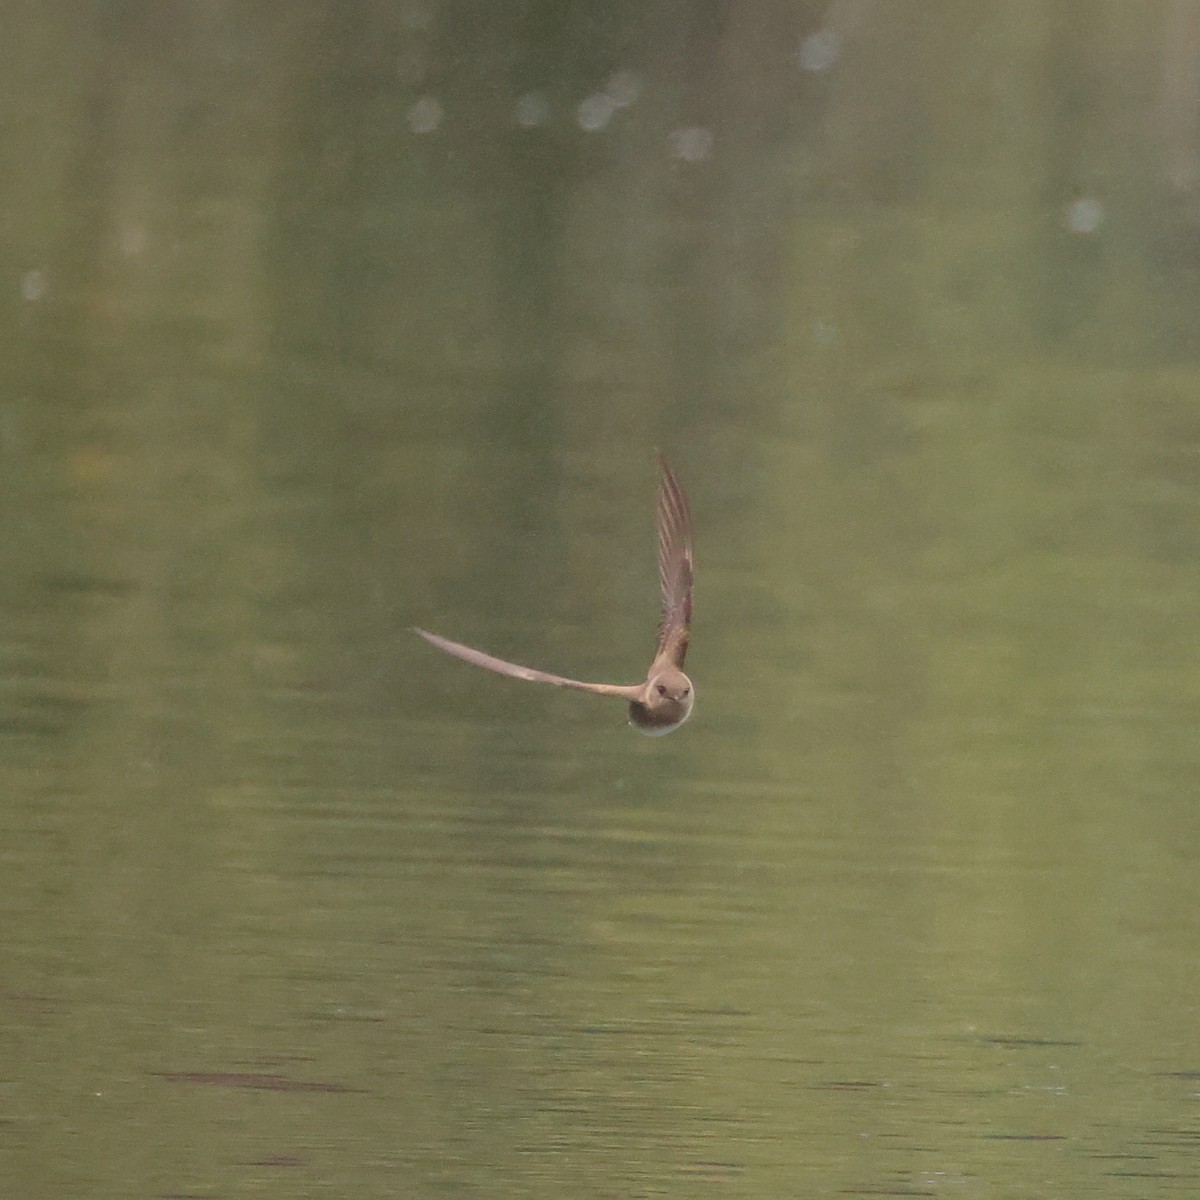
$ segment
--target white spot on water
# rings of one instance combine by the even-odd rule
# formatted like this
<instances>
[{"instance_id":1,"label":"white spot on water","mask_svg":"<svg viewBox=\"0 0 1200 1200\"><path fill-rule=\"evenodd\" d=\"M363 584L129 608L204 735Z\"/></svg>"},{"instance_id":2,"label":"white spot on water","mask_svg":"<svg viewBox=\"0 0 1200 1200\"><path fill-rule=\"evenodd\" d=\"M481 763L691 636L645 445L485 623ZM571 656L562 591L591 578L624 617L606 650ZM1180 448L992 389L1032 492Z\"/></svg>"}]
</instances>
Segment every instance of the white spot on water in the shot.
<instances>
[{"instance_id":1,"label":"white spot on water","mask_svg":"<svg viewBox=\"0 0 1200 1200\"><path fill-rule=\"evenodd\" d=\"M417 134L424 134L432 132L437 129L443 119L443 109L439 101L431 96L424 96L417 100L409 109L407 117L411 130Z\"/></svg>"},{"instance_id":2,"label":"white spot on water","mask_svg":"<svg viewBox=\"0 0 1200 1200\"><path fill-rule=\"evenodd\" d=\"M146 251L149 239L145 226L138 224L129 223L122 226L118 233L118 247L121 254L127 257L137 257Z\"/></svg>"},{"instance_id":3,"label":"white spot on water","mask_svg":"<svg viewBox=\"0 0 1200 1200\"><path fill-rule=\"evenodd\" d=\"M805 38L801 44L797 57L798 64L802 70L813 72L824 71L833 65L840 56L842 39L840 34L834 29L822 29Z\"/></svg>"},{"instance_id":4,"label":"white spot on water","mask_svg":"<svg viewBox=\"0 0 1200 1200\"><path fill-rule=\"evenodd\" d=\"M581 101L577 111L577 120L583 131L594 132L603 129L609 122L617 107L611 96L606 93L596 93Z\"/></svg>"},{"instance_id":5,"label":"white spot on water","mask_svg":"<svg viewBox=\"0 0 1200 1200\"><path fill-rule=\"evenodd\" d=\"M605 92L615 107L622 108L629 106L638 98L641 88L641 82L636 73L628 69L621 69L613 74L606 85Z\"/></svg>"},{"instance_id":6,"label":"white spot on water","mask_svg":"<svg viewBox=\"0 0 1200 1200\"><path fill-rule=\"evenodd\" d=\"M1095 197L1083 196L1075 199L1067 205L1064 215L1064 223L1070 233L1080 235L1089 235L1096 232L1105 219L1105 215L1102 203Z\"/></svg>"},{"instance_id":7,"label":"white spot on water","mask_svg":"<svg viewBox=\"0 0 1200 1200\"><path fill-rule=\"evenodd\" d=\"M399 6L399 19L402 26L414 32L428 32L432 27L434 22L433 9L432 5L419 0L409 0Z\"/></svg>"},{"instance_id":8,"label":"white spot on water","mask_svg":"<svg viewBox=\"0 0 1200 1200\"><path fill-rule=\"evenodd\" d=\"M48 286L48 281L45 271L39 268L34 268L25 272L21 279L21 294L24 301L33 302L41 300L45 296Z\"/></svg>"},{"instance_id":9,"label":"white spot on water","mask_svg":"<svg viewBox=\"0 0 1200 1200\"><path fill-rule=\"evenodd\" d=\"M668 152L670 156L687 162L698 162L708 158L713 149L714 139L712 131L703 126L690 126L674 130L668 137Z\"/></svg>"},{"instance_id":10,"label":"white spot on water","mask_svg":"<svg viewBox=\"0 0 1200 1200\"><path fill-rule=\"evenodd\" d=\"M529 92L517 99L515 110L515 116L518 124L525 128L533 128L545 123L550 114L550 107L548 102L542 94L537 92Z\"/></svg>"}]
</instances>

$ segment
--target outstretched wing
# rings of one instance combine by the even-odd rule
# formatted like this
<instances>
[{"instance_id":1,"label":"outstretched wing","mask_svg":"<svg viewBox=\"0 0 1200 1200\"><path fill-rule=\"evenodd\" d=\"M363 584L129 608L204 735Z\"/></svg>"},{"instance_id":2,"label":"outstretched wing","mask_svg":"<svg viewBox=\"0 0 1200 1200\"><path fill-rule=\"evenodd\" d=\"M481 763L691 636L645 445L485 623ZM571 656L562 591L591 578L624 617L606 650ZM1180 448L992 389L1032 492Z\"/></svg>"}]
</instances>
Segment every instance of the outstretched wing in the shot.
<instances>
[{"instance_id":1,"label":"outstretched wing","mask_svg":"<svg viewBox=\"0 0 1200 1200\"><path fill-rule=\"evenodd\" d=\"M677 667L682 668L687 651L692 613L693 563L691 514L688 498L661 453L658 457L660 469L660 481L657 510L658 555L662 612L655 657L665 656Z\"/></svg>"},{"instance_id":2,"label":"outstretched wing","mask_svg":"<svg viewBox=\"0 0 1200 1200\"><path fill-rule=\"evenodd\" d=\"M510 677L584 691L596 694L618 696L631 699L638 695L640 687L585 682L562 677L496 658L481 651L439 636L414 626L414 631L434 647L471 664Z\"/></svg>"}]
</instances>

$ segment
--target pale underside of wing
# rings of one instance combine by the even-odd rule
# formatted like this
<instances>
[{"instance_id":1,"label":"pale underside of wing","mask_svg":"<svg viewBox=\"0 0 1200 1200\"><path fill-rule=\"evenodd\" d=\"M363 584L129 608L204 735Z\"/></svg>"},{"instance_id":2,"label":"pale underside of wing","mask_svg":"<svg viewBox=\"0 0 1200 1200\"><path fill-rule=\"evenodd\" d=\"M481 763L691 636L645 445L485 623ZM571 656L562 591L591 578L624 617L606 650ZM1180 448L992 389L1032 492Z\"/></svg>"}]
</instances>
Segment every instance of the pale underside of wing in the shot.
<instances>
[{"instance_id":1,"label":"pale underside of wing","mask_svg":"<svg viewBox=\"0 0 1200 1200\"><path fill-rule=\"evenodd\" d=\"M687 497L663 456L659 454L660 478L657 512L658 556L662 609L656 657L665 657L681 669L687 652L692 614L693 562L691 513Z\"/></svg>"},{"instance_id":2,"label":"pale underside of wing","mask_svg":"<svg viewBox=\"0 0 1200 1200\"><path fill-rule=\"evenodd\" d=\"M552 674L500 659L476 649L429 632L423 629L414 627L414 631L433 646L470 664L504 675L519 679L575 689L595 694L616 696L631 699L637 696L641 689L640 685L629 686L584 682Z\"/></svg>"}]
</instances>

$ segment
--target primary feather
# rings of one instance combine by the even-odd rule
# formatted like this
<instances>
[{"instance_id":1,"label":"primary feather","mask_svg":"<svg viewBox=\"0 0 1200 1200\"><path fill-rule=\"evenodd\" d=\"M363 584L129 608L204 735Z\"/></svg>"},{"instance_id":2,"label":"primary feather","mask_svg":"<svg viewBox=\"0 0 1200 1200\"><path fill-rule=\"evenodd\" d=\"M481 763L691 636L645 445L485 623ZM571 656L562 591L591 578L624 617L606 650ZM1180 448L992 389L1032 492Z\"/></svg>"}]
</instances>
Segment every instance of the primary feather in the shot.
<instances>
[{"instance_id":1,"label":"primary feather","mask_svg":"<svg viewBox=\"0 0 1200 1200\"><path fill-rule=\"evenodd\" d=\"M414 626L415 632L436 648L471 664L506 676L605 695L631 697L637 694L639 687L585 682L545 672L501 659L474 648L437 635Z\"/></svg>"},{"instance_id":2,"label":"primary feather","mask_svg":"<svg viewBox=\"0 0 1200 1200\"><path fill-rule=\"evenodd\" d=\"M665 656L677 667L682 668L687 653L692 612L692 592L694 580L691 515L688 500L664 457L659 454L660 482L657 511L658 555L662 610L655 657Z\"/></svg>"}]
</instances>

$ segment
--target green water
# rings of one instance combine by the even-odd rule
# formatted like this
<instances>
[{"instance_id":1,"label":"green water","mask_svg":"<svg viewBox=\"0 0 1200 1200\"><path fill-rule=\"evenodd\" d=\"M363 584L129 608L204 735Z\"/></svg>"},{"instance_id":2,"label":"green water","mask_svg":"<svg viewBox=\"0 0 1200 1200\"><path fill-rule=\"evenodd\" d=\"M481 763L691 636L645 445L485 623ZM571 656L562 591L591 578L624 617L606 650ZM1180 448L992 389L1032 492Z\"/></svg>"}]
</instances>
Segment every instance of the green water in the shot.
<instances>
[{"instance_id":1,"label":"green water","mask_svg":"<svg viewBox=\"0 0 1200 1200\"><path fill-rule=\"evenodd\" d=\"M0 184L8 326L0 398L0 1184L16 1197L328 1196L1116 1198L1195 1194L1197 1169L1200 781L1200 338L1191 111L1200 27L1182 6L1011 5L983 20L954 5L494 7L430 3L170 8L66 5L14 12L6 38ZM654 450L664 449L690 492L696 523L695 717L668 739L638 738L617 702L504 680L437 654L407 631L414 624L571 676L632 683L645 671L656 622Z\"/></svg>"}]
</instances>

